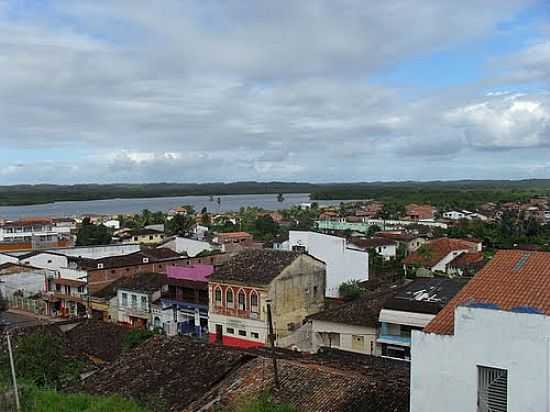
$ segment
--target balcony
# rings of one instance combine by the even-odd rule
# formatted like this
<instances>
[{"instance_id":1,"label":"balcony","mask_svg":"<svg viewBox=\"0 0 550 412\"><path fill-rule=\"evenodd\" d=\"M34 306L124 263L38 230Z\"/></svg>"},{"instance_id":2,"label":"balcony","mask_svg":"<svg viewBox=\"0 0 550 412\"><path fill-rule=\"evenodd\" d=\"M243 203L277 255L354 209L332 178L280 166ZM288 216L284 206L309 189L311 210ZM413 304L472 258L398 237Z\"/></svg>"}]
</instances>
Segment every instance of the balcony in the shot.
<instances>
[{"instance_id":1,"label":"balcony","mask_svg":"<svg viewBox=\"0 0 550 412\"><path fill-rule=\"evenodd\" d=\"M383 335L381 334L377 339L377 343L384 344L388 344L392 345L410 347L411 343L411 339L410 336L390 335Z\"/></svg>"},{"instance_id":2,"label":"balcony","mask_svg":"<svg viewBox=\"0 0 550 412\"><path fill-rule=\"evenodd\" d=\"M121 306L120 305L119 310L126 312L127 315L131 317L136 317L146 319L150 319L151 317L151 312L149 308L145 308L135 305L137 306Z\"/></svg>"}]
</instances>

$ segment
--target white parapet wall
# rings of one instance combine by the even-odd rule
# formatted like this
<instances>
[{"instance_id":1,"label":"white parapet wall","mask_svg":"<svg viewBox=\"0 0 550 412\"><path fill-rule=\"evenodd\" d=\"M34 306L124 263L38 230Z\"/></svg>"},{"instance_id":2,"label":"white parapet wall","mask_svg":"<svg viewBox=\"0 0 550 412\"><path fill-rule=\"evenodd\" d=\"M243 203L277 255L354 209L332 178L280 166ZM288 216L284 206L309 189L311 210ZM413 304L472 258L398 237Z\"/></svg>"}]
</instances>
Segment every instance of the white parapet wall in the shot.
<instances>
[{"instance_id":1,"label":"white parapet wall","mask_svg":"<svg viewBox=\"0 0 550 412\"><path fill-rule=\"evenodd\" d=\"M478 367L485 367L507 370L507 412L550 412L550 317L540 314L510 312L492 309L468 307L463 306L456 309L454 335L427 334L419 331L414 331L412 336L411 371L411 412L441 411L450 412L476 412L478 396Z\"/></svg>"}]
</instances>

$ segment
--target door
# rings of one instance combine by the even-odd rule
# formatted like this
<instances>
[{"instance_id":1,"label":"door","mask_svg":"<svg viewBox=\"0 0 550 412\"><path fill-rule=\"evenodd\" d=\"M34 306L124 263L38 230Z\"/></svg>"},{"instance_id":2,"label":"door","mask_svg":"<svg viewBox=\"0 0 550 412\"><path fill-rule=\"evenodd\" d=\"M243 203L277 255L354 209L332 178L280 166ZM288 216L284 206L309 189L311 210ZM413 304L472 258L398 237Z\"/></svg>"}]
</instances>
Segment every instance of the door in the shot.
<instances>
[{"instance_id":1,"label":"door","mask_svg":"<svg viewBox=\"0 0 550 412\"><path fill-rule=\"evenodd\" d=\"M224 325L216 324L216 342L218 343L222 343L223 339L223 326Z\"/></svg>"}]
</instances>

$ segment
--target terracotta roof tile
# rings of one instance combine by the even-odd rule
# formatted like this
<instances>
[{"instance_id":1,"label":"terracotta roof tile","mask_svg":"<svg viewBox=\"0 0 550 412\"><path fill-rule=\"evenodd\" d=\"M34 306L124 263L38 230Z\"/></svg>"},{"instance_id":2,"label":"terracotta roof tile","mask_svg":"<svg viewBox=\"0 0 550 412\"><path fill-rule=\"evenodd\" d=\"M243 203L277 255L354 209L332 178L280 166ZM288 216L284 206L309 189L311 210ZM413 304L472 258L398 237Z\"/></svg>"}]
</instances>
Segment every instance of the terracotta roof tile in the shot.
<instances>
[{"instance_id":1,"label":"terracotta roof tile","mask_svg":"<svg viewBox=\"0 0 550 412\"><path fill-rule=\"evenodd\" d=\"M528 252L517 250L503 250L498 252L488 264L475 276L425 328L426 333L453 334L454 328L454 310L459 305L482 303L497 305L499 309L508 311L517 307L528 306L550 316L550 252Z\"/></svg>"},{"instance_id":2,"label":"terracotta roof tile","mask_svg":"<svg viewBox=\"0 0 550 412\"><path fill-rule=\"evenodd\" d=\"M463 250L474 251L477 243L460 239L444 238L440 238L427 242L416 252L410 255L403 260L403 264L410 265L416 264L425 267L431 267L435 265L451 252Z\"/></svg>"}]
</instances>

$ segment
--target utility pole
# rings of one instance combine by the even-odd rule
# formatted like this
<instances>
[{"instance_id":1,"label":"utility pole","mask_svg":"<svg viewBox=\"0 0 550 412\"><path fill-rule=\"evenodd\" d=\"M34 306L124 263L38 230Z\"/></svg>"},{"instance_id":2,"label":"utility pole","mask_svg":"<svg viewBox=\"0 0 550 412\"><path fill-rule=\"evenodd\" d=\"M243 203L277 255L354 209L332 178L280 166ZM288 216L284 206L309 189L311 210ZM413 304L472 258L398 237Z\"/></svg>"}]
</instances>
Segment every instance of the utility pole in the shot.
<instances>
[{"instance_id":1,"label":"utility pole","mask_svg":"<svg viewBox=\"0 0 550 412\"><path fill-rule=\"evenodd\" d=\"M7 340L10 362L13 384L14 391L16 403L16 410L20 412L21 409L18 390L16 378L15 368L12 349L11 342L11 336L9 332L6 332L6 336Z\"/></svg>"},{"instance_id":2,"label":"utility pole","mask_svg":"<svg viewBox=\"0 0 550 412\"><path fill-rule=\"evenodd\" d=\"M267 306L267 317L269 329L269 338L271 346L272 352L272 357L274 373L274 378L275 386L277 387L279 386L278 371L276 354L275 345L275 336L273 328L271 305L270 301L268 301Z\"/></svg>"}]
</instances>

